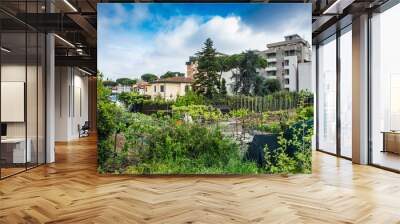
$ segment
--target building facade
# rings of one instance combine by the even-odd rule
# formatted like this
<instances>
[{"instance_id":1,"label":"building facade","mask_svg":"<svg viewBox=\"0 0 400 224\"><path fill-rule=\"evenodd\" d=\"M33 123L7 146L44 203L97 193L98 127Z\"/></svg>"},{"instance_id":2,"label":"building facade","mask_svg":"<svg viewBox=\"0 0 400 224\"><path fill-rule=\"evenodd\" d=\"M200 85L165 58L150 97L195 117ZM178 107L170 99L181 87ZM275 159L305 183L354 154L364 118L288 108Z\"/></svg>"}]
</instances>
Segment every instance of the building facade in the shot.
<instances>
[{"instance_id":1,"label":"building facade","mask_svg":"<svg viewBox=\"0 0 400 224\"><path fill-rule=\"evenodd\" d=\"M282 89L289 91L311 90L311 83L302 80L312 80L311 67L307 65L311 64L311 49L309 43L297 34L284 36L284 41L272 43L266 45L268 49L263 51L255 50L256 53L267 60L267 67L264 69L259 69L259 74L265 78L270 79L277 79L280 81ZM195 57L190 57L186 64L188 77L192 77L197 71L198 64ZM228 94L232 94L232 88L234 84L234 80L231 79L233 71L222 72L222 78L224 78L226 82L226 87Z\"/></svg>"},{"instance_id":2,"label":"building facade","mask_svg":"<svg viewBox=\"0 0 400 224\"><path fill-rule=\"evenodd\" d=\"M298 67L300 63L304 63L311 62L311 50L310 45L307 41L302 38L297 34L293 34L284 37L284 41L267 44L267 50L263 51L259 51L258 54L264 57L267 61L267 67L260 71L261 75L267 78L273 78L279 80L283 89L290 91L299 91L303 89L299 82L300 79L311 79L311 69L307 71L303 69L301 73Z\"/></svg>"},{"instance_id":3,"label":"building facade","mask_svg":"<svg viewBox=\"0 0 400 224\"><path fill-rule=\"evenodd\" d=\"M145 94L151 96L152 99L159 97L166 100L174 100L179 96L184 96L189 89L190 91L193 80L191 77L169 77L171 78L159 79L153 82L147 87L147 92L146 90Z\"/></svg>"},{"instance_id":4,"label":"building facade","mask_svg":"<svg viewBox=\"0 0 400 224\"><path fill-rule=\"evenodd\" d=\"M135 84L134 84L132 89L133 91L138 93L142 95L145 95L147 93L148 89L148 88L152 85L147 82L143 81L139 81Z\"/></svg>"}]
</instances>

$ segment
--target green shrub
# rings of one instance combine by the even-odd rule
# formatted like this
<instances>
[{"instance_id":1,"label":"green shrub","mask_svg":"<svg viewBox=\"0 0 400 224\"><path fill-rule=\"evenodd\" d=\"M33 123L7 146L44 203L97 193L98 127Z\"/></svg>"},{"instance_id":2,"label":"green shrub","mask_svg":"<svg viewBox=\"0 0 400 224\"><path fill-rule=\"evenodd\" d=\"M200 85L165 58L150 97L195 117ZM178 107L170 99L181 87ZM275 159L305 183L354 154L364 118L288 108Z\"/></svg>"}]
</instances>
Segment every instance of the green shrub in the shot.
<instances>
[{"instance_id":1,"label":"green shrub","mask_svg":"<svg viewBox=\"0 0 400 224\"><path fill-rule=\"evenodd\" d=\"M205 97L202 95L196 94L196 93L192 91L188 91L184 96L179 96L176 100L174 104L174 106L179 107L183 106L196 105L205 105Z\"/></svg>"},{"instance_id":2,"label":"green shrub","mask_svg":"<svg viewBox=\"0 0 400 224\"><path fill-rule=\"evenodd\" d=\"M244 161L240 152L239 144L235 141L223 135L217 126L209 127L196 123L185 123L180 120L169 118L159 118L138 113L132 113L131 117L127 117L129 126L124 130L125 143L122 151L115 152L114 156L105 160L102 166L102 171L110 173L149 174L174 173L191 174L200 173L257 173L258 169L255 163L248 161ZM110 147L113 138L109 138L108 144L103 147Z\"/></svg>"},{"instance_id":3,"label":"green shrub","mask_svg":"<svg viewBox=\"0 0 400 224\"><path fill-rule=\"evenodd\" d=\"M312 107L305 107L300 109L296 115L295 122L290 122L286 132L282 132L278 138L279 147L275 150L270 150L266 144L264 149L265 171L269 173L311 173L312 165L311 157L312 153L311 149L313 129L312 122L312 115L311 111L313 111Z\"/></svg>"},{"instance_id":4,"label":"green shrub","mask_svg":"<svg viewBox=\"0 0 400 224\"><path fill-rule=\"evenodd\" d=\"M218 109L211 106L201 105L190 105L188 106L172 106L172 111L180 117L184 116L185 114L189 115L195 120L200 121L198 120L211 121L218 121L223 118L222 112Z\"/></svg>"}]
</instances>

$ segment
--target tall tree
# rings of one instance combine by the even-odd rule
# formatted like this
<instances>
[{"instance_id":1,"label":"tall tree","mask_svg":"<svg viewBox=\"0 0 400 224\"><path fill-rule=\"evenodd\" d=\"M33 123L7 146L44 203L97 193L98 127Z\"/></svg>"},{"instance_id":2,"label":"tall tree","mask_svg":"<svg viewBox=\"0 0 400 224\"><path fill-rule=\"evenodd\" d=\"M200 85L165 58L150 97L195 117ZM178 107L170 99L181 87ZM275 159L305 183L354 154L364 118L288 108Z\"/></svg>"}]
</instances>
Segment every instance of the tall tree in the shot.
<instances>
[{"instance_id":1,"label":"tall tree","mask_svg":"<svg viewBox=\"0 0 400 224\"><path fill-rule=\"evenodd\" d=\"M218 89L220 94L225 95L226 95L226 79L225 81L222 77L223 72L226 72L232 69L234 65L232 60L231 57L231 56L226 55L222 55L216 57L219 74L218 75L218 79L220 82L219 89Z\"/></svg>"},{"instance_id":2,"label":"tall tree","mask_svg":"<svg viewBox=\"0 0 400 224\"><path fill-rule=\"evenodd\" d=\"M213 96L217 95L220 83L218 69L218 64L216 58L216 50L213 46L213 41L209 38L207 38L201 51L197 52L196 54L198 61L197 73L194 74L194 79L193 90L197 93L203 94L208 98L212 98Z\"/></svg>"},{"instance_id":3,"label":"tall tree","mask_svg":"<svg viewBox=\"0 0 400 224\"><path fill-rule=\"evenodd\" d=\"M185 75L184 73L180 72L175 72L169 71L164 74L165 75L160 76L160 78L164 78L177 77L184 77Z\"/></svg>"},{"instance_id":4,"label":"tall tree","mask_svg":"<svg viewBox=\"0 0 400 224\"><path fill-rule=\"evenodd\" d=\"M147 82L152 82L158 79L158 76L154 75L156 74L147 73L145 75L144 73L141 77L141 79Z\"/></svg>"},{"instance_id":5,"label":"tall tree","mask_svg":"<svg viewBox=\"0 0 400 224\"><path fill-rule=\"evenodd\" d=\"M236 56L237 69L233 71L232 78L235 80L233 89L236 93L240 94L247 95L253 94L256 82L259 81L258 74L258 69L265 68L266 66L266 60L258 55L253 51L247 51L243 53L242 52L242 56Z\"/></svg>"}]
</instances>

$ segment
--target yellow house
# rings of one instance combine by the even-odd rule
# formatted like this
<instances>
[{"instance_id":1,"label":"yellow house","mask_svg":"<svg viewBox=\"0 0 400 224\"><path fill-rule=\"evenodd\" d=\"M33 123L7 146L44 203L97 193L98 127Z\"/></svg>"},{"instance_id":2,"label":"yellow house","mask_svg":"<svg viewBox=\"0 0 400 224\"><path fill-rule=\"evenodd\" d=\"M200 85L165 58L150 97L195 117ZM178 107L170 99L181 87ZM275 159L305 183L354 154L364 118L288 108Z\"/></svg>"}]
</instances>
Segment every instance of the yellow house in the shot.
<instances>
[{"instance_id":1,"label":"yellow house","mask_svg":"<svg viewBox=\"0 0 400 224\"><path fill-rule=\"evenodd\" d=\"M169 77L171 78L160 79L153 82L147 87L146 95L150 95L152 99L157 98L155 97L160 97L167 100L174 100L179 96L184 96L189 89L190 91L193 80L191 77Z\"/></svg>"}]
</instances>

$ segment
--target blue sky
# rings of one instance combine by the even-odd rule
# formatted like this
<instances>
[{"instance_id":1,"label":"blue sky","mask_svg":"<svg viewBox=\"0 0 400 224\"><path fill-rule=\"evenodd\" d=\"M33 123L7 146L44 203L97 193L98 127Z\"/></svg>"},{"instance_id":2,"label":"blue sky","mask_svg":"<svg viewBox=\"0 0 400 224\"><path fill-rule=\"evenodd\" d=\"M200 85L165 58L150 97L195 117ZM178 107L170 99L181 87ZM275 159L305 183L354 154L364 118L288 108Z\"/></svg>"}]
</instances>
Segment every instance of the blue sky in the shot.
<instances>
[{"instance_id":1,"label":"blue sky","mask_svg":"<svg viewBox=\"0 0 400 224\"><path fill-rule=\"evenodd\" d=\"M98 5L98 68L107 77L113 79L124 77L137 78L146 73L153 73L161 75L168 71L174 71L185 72L185 62L202 47L204 40L209 37L213 40L217 51L228 54L238 53L248 50L265 50L268 43L284 40L284 36L296 33L311 42L311 4L282 4L248 3L227 4L179 3L174 4L158 3L139 4L131 3L104 3Z\"/></svg>"}]
</instances>

